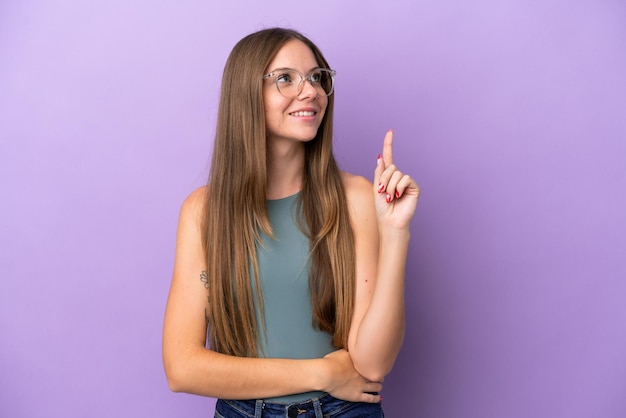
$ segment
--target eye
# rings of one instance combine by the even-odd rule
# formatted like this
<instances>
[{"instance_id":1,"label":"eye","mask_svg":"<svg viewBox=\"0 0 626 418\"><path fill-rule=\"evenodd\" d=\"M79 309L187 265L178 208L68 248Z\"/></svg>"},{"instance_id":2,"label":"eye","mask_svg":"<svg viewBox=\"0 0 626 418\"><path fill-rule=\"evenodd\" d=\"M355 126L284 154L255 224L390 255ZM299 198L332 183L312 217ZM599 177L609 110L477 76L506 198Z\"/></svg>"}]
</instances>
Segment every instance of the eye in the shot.
<instances>
[{"instance_id":1,"label":"eye","mask_svg":"<svg viewBox=\"0 0 626 418\"><path fill-rule=\"evenodd\" d=\"M322 71L314 71L310 76L310 80L312 83L321 84L324 76Z\"/></svg>"},{"instance_id":2,"label":"eye","mask_svg":"<svg viewBox=\"0 0 626 418\"><path fill-rule=\"evenodd\" d=\"M279 83L292 83L294 78L291 72L285 72L278 74L276 77L276 81Z\"/></svg>"}]
</instances>

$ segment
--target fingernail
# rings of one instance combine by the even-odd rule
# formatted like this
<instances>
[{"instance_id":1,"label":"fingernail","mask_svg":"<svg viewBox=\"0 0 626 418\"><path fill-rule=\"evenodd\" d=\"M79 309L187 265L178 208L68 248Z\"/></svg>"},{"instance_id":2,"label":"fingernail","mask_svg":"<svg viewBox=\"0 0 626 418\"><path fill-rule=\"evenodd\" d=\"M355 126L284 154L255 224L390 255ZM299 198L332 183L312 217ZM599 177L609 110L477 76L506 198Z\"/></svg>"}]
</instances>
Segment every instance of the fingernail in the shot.
<instances>
[{"instance_id":1,"label":"fingernail","mask_svg":"<svg viewBox=\"0 0 626 418\"><path fill-rule=\"evenodd\" d=\"M386 202L389 203L391 202L391 196L390 194L386 194Z\"/></svg>"},{"instance_id":2,"label":"fingernail","mask_svg":"<svg viewBox=\"0 0 626 418\"><path fill-rule=\"evenodd\" d=\"M384 184L380 183L379 183L378 187L377 191L378 189L378 193L382 193L380 192L384 191L385 187Z\"/></svg>"},{"instance_id":3,"label":"fingernail","mask_svg":"<svg viewBox=\"0 0 626 418\"><path fill-rule=\"evenodd\" d=\"M396 198L399 198L400 197L400 193L401 192L397 191L395 193Z\"/></svg>"},{"instance_id":4,"label":"fingernail","mask_svg":"<svg viewBox=\"0 0 626 418\"><path fill-rule=\"evenodd\" d=\"M381 157L380 153L379 155L378 153L377 159L380 159Z\"/></svg>"}]
</instances>

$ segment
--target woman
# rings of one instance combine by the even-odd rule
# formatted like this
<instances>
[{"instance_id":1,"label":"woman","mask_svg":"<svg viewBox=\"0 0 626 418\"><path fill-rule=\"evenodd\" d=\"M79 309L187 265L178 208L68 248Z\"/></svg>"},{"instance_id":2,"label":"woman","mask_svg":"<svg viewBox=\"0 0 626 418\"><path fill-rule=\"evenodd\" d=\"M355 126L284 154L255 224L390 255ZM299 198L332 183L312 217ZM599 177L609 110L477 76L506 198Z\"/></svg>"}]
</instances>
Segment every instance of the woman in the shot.
<instances>
[{"instance_id":1,"label":"woman","mask_svg":"<svg viewBox=\"0 0 626 418\"><path fill-rule=\"evenodd\" d=\"M171 390L219 398L215 417L331 416L335 417L382 416L379 393L382 380L391 369L401 345L404 331L404 274L410 227L420 190L411 177L400 172L393 163L391 130L386 134L376 164L373 182L338 170L332 151L334 74L318 48L311 41L295 31L277 28L259 31L242 39L231 52L224 70L214 152L208 184L192 193L183 204L180 215L173 277L165 315L163 349L165 370Z\"/></svg>"}]
</instances>

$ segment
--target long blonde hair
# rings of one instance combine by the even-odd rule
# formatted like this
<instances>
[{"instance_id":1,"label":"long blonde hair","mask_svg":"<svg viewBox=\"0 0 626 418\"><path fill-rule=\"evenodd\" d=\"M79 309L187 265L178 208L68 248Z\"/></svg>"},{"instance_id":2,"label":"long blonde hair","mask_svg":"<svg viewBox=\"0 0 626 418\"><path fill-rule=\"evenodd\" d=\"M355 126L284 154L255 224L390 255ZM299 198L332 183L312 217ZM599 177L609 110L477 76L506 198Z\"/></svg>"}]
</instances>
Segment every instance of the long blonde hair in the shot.
<instances>
[{"instance_id":1,"label":"long blonde hair","mask_svg":"<svg viewBox=\"0 0 626 418\"><path fill-rule=\"evenodd\" d=\"M294 38L311 48L319 67L330 67L318 48L302 34L289 29L273 28L250 34L236 44L226 63L223 75L214 148L207 190L203 223L203 240L209 288L209 342L213 350L236 356L260 356L260 337L264 325L257 320L255 308L264 311L260 289L256 246L260 244L260 230L271 236L272 231L266 208L267 176L266 132L262 88L264 71L283 45ZM305 223L299 227L310 238L311 264L309 279L314 326L331 334L334 347L346 348L354 301L355 259L354 241L341 175L332 152L333 110L333 94L328 99L326 113L315 138L305 144L304 180L299 200ZM251 277L259 294L255 298Z\"/></svg>"}]
</instances>

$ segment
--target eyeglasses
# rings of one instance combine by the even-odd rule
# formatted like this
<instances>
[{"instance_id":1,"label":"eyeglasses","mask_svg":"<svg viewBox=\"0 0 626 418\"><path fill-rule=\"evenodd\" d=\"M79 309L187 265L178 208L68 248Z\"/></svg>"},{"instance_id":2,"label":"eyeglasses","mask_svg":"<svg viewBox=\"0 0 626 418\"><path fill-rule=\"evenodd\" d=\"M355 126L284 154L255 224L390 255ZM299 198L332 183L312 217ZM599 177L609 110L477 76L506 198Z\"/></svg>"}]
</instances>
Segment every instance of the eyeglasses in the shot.
<instances>
[{"instance_id":1,"label":"eyeglasses","mask_svg":"<svg viewBox=\"0 0 626 418\"><path fill-rule=\"evenodd\" d=\"M328 96L333 93L336 71L324 68L317 68L313 70L306 76L294 69L286 68L281 68L264 75L263 79L274 78L277 89L282 95L288 98L294 98L300 95L304 87L305 80L310 82L310 84L320 92Z\"/></svg>"}]
</instances>

